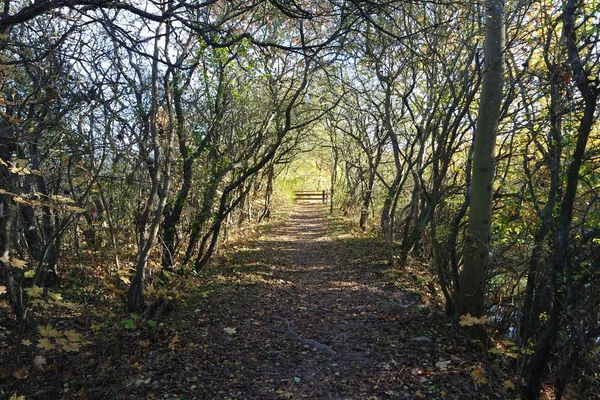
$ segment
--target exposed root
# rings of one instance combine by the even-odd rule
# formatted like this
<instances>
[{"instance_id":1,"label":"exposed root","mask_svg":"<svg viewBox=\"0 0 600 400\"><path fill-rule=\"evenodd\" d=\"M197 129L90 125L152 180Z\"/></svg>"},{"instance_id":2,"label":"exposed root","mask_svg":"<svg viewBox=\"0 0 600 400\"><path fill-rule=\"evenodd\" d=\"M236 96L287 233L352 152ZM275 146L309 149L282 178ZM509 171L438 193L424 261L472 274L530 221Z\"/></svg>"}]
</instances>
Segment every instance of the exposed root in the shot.
<instances>
[{"instance_id":1,"label":"exposed root","mask_svg":"<svg viewBox=\"0 0 600 400\"><path fill-rule=\"evenodd\" d=\"M297 340L302 344L309 346L314 349L318 350L331 355L335 355L338 353L328 346L321 343L315 340L303 338L296 332L293 329L290 321L284 318L277 316L273 318L281 319L285 324L286 329L286 333Z\"/></svg>"}]
</instances>

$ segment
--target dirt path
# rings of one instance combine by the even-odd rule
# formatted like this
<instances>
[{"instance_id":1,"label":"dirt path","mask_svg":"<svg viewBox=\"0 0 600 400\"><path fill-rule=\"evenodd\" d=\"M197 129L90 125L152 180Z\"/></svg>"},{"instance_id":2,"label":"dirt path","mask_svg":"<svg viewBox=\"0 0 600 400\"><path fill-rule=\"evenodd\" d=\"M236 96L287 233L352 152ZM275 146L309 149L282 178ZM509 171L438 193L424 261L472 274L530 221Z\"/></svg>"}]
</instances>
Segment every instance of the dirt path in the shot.
<instances>
[{"instance_id":1,"label":"dirt path","mask_svg":"<svg viewBox=\"0 0 600 400\"><path fill-rule=\"evenodd\" d=\"M218 284L227 287L207 294L202 309L197 309L200 337L193 333L186 341L197 341L201 351L201 363L187 364L193 387L198 390L192 397L203 398L273 399L278 398L346 399L410 398L470 398L454 385L456 372L442 371L435 364L440 361L452 361L445 348L453 348L449 339L440 337L433 327L434 323L428 309L407 291L386 289L380 272L384 267L370 258L369 239L361 240L329 232L321 204L298 204L286 224L275 228L268 237L257 240L238 250L230 261L231 267L218 277ZM457 364L463 361L456 357L453 362Z\"/></svg>"},{"instance_id":2,"label":"dirt path","mask_svg":"<svg viewBox=\"0 0 600 400\"><path fill-rule=\"evenodd\" d=\"M84 393L78 398L95 399L391 399L462 399L495 397L493 387L484 385L474 387L470 373L482 357L468 341L455 335L445 319L426 305L426 275L405 271L394 271L382 263L385 258L385 246L376 238L351 235L347 223L328 221L322 204L298 204L286 222L273 228L263 237L258 231L252 240L229 251L198 278L188 279L186 294L168 318L152 326L137 320L137 330L119 324L98 346L103 354L91 353L82 356L85 368L69 379L69 393ZM62 390L60 384L48 383L55 390ZM48 391L34 398L49 398Z\"/></svg>"},{"instance_id":3,"label":"dirt path","mask_svg":"<svg viewBox=\"0 0 600 400\"><path fill-rule=\"evenodd\" d=\"M385 263L385 245L378 238L353 235L346 221L327 219L323 204L298 204L285 223L272 227L263 237L258 230L247 243L230 249L198 277L176 278L170 281L172 291L160 295L171 313L154 321L115 308L116 313L103 302L77 324L90 327L85 333L91 340L89 346L76 354L48 353L46 369L29 369L31 377L15 379L5 392L0 385L0 400L4 393L27 393L26 399L320 399L439 399L512 398L502 386L508 376L492 375L493 365L482 346L457 334L445 318L427 304L430 277L418 262L401 270L391 270ZM67 320L63 325L72 327L73 321ZM163 299L177 297L173 302Z\"/></svg>"}]
</instances>

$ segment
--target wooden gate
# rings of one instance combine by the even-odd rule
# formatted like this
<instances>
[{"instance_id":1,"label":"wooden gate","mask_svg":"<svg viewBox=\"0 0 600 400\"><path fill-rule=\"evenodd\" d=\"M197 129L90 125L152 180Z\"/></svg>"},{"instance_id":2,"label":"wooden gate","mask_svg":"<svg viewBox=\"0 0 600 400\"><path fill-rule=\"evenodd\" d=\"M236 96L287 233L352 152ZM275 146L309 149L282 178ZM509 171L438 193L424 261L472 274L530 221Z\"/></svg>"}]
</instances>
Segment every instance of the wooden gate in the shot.
<instances>
[{"instance_id":1,"label":"wooden gate","mask_svg":"<svg viewBox=\"0 0 600 400\"><path fill-rule=\"evenodd\" d=\"M306 200L310 201L312 200L321 201L324 203L328 201L328 191L324 190L320 191L296 191L294 192L296 201L302 200Z\"/></svg>"}]
</instances>

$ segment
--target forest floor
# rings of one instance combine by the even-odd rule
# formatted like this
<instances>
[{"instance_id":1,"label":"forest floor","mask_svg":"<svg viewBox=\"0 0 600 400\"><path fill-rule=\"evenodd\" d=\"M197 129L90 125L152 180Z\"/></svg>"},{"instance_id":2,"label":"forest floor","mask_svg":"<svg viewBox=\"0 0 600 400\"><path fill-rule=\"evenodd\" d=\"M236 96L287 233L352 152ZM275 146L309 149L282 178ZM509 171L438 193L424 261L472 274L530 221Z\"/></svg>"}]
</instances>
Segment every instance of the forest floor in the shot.
<instances>
[{"instance_id":1,"label":"forest floor","mask_svg":"<svg viewBox=\"0 0 600 400\"><path fill-rule=\"evenodd\" d=\"M0 375L0 398L16 393L28 399L97 399L162 398L203 399L421 399L514 398L508 379L480 343L463 336L442 314L427 267L417 263L395 270L385 264L385 244L378 238L353 232L345 220L328 217L322 203L299 203L285 220L260 229L252 239L233 246L202 274L185 280L167 294L173 307L169 314L157 321L147 320L141 316L111 311L110 304L97 305L85 315L76 316L73 323L64 317L51 320L56 326L71 327L81 332L87 341L78 352L45 352L44 364L10 371L5 367ZM40 348L22 348L21 359L33 358ZM0 347L0 357L8 356L8 351Z\"/></svg>"}]
</instances>

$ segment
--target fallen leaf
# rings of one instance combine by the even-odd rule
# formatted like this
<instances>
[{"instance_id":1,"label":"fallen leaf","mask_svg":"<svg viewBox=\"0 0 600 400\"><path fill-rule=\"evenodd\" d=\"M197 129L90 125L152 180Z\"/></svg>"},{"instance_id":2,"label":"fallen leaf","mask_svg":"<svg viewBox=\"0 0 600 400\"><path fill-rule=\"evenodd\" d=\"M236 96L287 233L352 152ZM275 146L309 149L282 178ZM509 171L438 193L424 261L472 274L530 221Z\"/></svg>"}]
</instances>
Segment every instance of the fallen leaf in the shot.
<instances>
[{"instance_id":1,"label":"fallen leaf","mask_svg":"<svg viewBox=\"0 0 600 400\"><path fill-rule=\"evenodd\" d=\"M38 341L37 347L46 350L50 350L55 348L55 346L50 340L46 338L43 338Z\"/></svg>"},{"instance_id":2,"label":"fallen leaf","mask_svg":"<svg viewBox=\"0 0 600 400\"><path fill-rule=\"evenodd\" d=\"M13 376L17 379L22 380L28 378L28 371L24 368L19 368L13 372Z\"/></svg>"},{"instance_id":3,"label":"fallen leaf","mask_svg":"<svg viewBox=\"0 0 600 400\"><path fill-rule=\"evenodd\" d=\"M62 344L62 347L64 351L77 352L79 351L79 345L78 343L68 342L64 344Z\"/></svg>"},{"instance_id":4,"label":"fallen leaf","mask_svg":"<svg viewBox=\"0 0 600 400\"><path fill-rule=\"evenodd\" d=\"M512 382L513 381L508 379L504 381L504 389L506 390L510 390L514 391L516 389L515 384Z\"/></svg>"},{"instance_id":5,"label":"fallen leaf","mask_svg":"<svg viewBox=\"0 0 600 400\"><path fill-rule=\"evenodd\" d=\"M25 267L27 264L27 262L19 259L13 258L12 258L10 262L13 267L21 269Z\"/></svg>"},{"instance_id":6,"label":"fallen leaf","mask_svg":"<svg viewBox=\"0 0 600 400\"><path fill-rule=\"evenodd\" d=\"M43 365L47 364L46 363L46 359L42 356L38 356L40 355L34 357L33 363L35 367L42 371L44 371Z\"/></svg>"},{"instance_id":7,"label":"fallen leaf","mask_svg":"<svg viewBox=\"0 0 600 400\"><path fill-rule=\"evenodd\" d=\"M27 339L25 339L21 341L22 345L27 346L31 346L33 344L31 340Z\"/></svg>"},{"instance_id":8,"label":"fallen leaf","mask_svg":"<svg viewBox=\"0 0 600 400\"><path fill-rule=\"evenodd\" d=\"M62 336L62 333L58 331L51 326L49 325L45 325L47 326L40 326L39 331L40 329L40 333L43 337L47 337L56 338Z\"/></svg>"},{"instance_id":9,"label":"fallen leaf","mask_svg":"<svg viewBox=\"0 0 600 400\"><path fill-rule=\"evenodd\" d=\"M447 361L440 361L435 364L436 367L443 371L447 369L449 364L451 364L451 361L449 360Z\"/></svg>"},{"instance_id":10,"label":"fallen leaf","mask_svg":"<svg viewBox=\"0 0 600 400\"><path fill-rule=\"evenodd\" d=\"M176 343L179 341L179 338L177 334L171 339L171 340L168 346L168 347L170 350L174 350L175 348Z\"/></svg>"},{"instance_id":11,"label":"fallen leaf","mask_svg":"<svg viewBox=\"0 0 600 400\"><path fill-rule=\"evenodd\" d=\"M30 288L25 289L25 292L32 298L38 297L42 294L44 290L40 287L36 285L34 285Z\"/></svg>"},{"instance_id":12,"label":"fallen leaf","mask_svg":"<svg viewBox=\"0 0 600 400\"><path fill-rule=\"evenodd\" d=\"M7 293L6 292L6 287L1 285L0 286L0 295L3 294Z\"/></svg>"},{"instance_id":13,"label":"fallen leaf","mask_svg":"<svg viewBox=\"0 0 600 400\"><path fill-rule=\"evenodd\" d=\"M224 330L227 334L232 335L234 335L236 332L236 328L230 328L226 327L225 329L224 327Z\"/></svg>"},{"instance_id":14,"label":"fallen leaf","mask_svg":"<svg viewBox=\"0 0 600 400\"><path fill-rule=\"evenodd\" d=\"M466 326L481 325L485 324L491 320L493 318L489 317L483 317L479 318L471 316L471 314L469 313L465 315L461 315L460 318L459 324L462 326Z\"/></svg>"},{"instance_id":15,"label":"fallen leaf","mask_svg":"<svg viewBox=\"0 0 600 400\"><path fill-rule=\"evenodd\" d=\"M485 376L485 370L480 367L479 367L472 369L471 376L475 384L480 385L487 383L487 379Z\"/></svg>"},{"instance_id":16,"label":"fallen leaf","mask_svg":"<svg viewBox=\"0 0 600 400\"><path fill-rule=\"evenodd\" d=\"M69 330L65 332L65 335L70 342L77 342L81 341L82 337L82 335L72 330Z\"/></svg>"}]
</instances>

